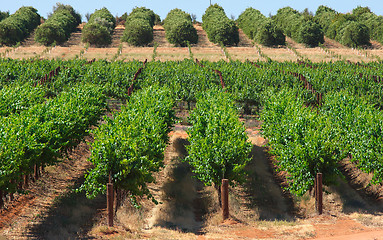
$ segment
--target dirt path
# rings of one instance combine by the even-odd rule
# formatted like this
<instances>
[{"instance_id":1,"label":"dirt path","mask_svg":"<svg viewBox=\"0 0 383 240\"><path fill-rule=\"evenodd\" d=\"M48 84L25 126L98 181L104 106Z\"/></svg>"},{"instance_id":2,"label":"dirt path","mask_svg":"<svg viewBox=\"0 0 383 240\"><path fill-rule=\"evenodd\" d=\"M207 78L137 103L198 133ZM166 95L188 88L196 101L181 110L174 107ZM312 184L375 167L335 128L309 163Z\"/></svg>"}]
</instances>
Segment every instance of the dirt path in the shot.
<instances>
[{"instance_id":1,"label":"dirt path","mask_svg":"<svg viewBox=\"0 0 383 240\"><path fill-rule=\"evenodd\" d=\"M158 44L158 47L169 47L173 46L167 41L165 34L165 31L163 26L157 25L153 27L153 42Z\"/></svg>"},{"instance_id":2,"label":"dirt path","mask_svg":"<svg viewBox=\"0 0 383 240\"><path fill-rule=\"evenodd\" d=\"M81 40L82 34L82 27L78 27L74 32L72 32L68 40L68 41L65 42L60 46L64 47L68 47L77 46L82 44Z\"/></svg>"},{"instance_id":3,"label":"dirt path","mask_svg":"<svg viewBox=\"0 0 383 240\"><path fill-rule=\"evenodd\" d=\"M66 160L55 166L47 168L42 178L30 186L28 190L29 194L20 196L6 209L2 210L0 224L0 240L2 235L9 239L72 239L77 238L87 233L89 228L93 225L93 220L97 210L105 206L104 198L101 197L94 200L87 200L83 194L76 193L71 190L78 187L82 180L85 171L90 167L90 163L86 160L89 155L89 148L87 144L81 143L69 156L71 160Z\"/></svg>"},{"instance_id":4,"label":"dirt path","mask_svg":"<svg viewBox=\"0 0 383 240\"><path fill-rule=\"evenodd\" d=\"M113 32L112 37L112 42L109 47L116 48L118 48L122 42L121 43L121 39L123 35L124 29L125 29L123 25L119 25L118 27L117 25Z\"/></svg>"},{"instance_id":5,"label":"dirt path","mask_svg":"<svg viewBox=\"0 0 383 240\"><path fill-rule=\"evenodd\" d=\"M194 178L192 178L192 173L189 165L183 161L187 153L185 147L188 143L187 139L187 135L183 128L182 130L177 130L173 132L170 140L170 144L167 148L165 154L165 162L166 166L163 172L162 178L158 178L157 181L163 183L159 186L152 186L152 190L158 193L157 199L162 203L154 207L149 215L150 217L147 222L147 227L151 229L155 228L180 229L185 232L191 232L198 233L201 228L201 216L198 216L194 205L195 199L198 198L198 189L202 188L201 183Z\"/></svg>"},{"instance_id":6,"label":"dirt path","mask_svg":"<svg viewBox=\"0 0 383 240\"><path fill-rule=\"evenodd\" d=\"M34 39L35 35L35 31L33 31L21 44L21 46L25 47L29 47L35 45L36 45L36 43Z\"/></svg>"},{"instance_id":7,"label":"dirt path","mask_svg":"<svg viewBox=\"0 0 383 240\"><path fill-rule=\"evenodd\" d=\"M257 52L257 51L253 45L252 40L247 37L240 28L239 30L239 41L238 46L227 47L227 51L229 52L230 56L233 60L245 60L247 59L251 61L256 61L262 59Z\"/></svg>"},{"instance_id":8,"label":"dirt path","mask_svg":"<svg viewBox=\"0 0 383 240\"><path fill-rule=\"evenodd\" d=\"M292 212L293 214L293 203L289 195L282 190L275 177L271 168L270 161L266 153L266 149L262 146L266 143L264 138L261 137L258 129L254 130L248 128L247 132L250 140L253 144L252 155L252 161L246 170L249 172L249 177L245 184L245 191L247 194L244 199L248 198L250 203L249 208L257 208L256 212L260 215L257 217L261 220L276 220L274 219L290 221L293 219Z\"/></svg>"},{"instance_id":9,"label":"dirt path","mask_svg":"<svg viewBox=\"0 0 383 240\"><path fill-rule=\"evenodd\" d=\"M194 58L203 59L211 61L214 61L225 60L225 57L221 49L218 45L214 44L211 42L209 40L206 32L205 32L200 24L194 24L195 29L196 27L198 38L198 44L192 45L192 51L194 55Z\"/></svg>"}]
</instances>

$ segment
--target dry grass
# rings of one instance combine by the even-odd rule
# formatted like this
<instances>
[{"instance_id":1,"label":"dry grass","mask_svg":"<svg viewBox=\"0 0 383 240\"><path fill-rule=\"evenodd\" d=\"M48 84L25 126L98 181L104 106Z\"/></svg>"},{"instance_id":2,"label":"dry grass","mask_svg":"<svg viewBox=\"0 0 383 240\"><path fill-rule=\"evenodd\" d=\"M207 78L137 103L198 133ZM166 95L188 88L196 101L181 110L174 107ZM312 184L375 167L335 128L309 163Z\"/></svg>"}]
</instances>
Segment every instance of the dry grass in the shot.
<instances>
[{"instance_id":1,"label":"dry grass","mask_svg":"<svg viewBox=\"0 0 383 240\"><path fill-rule=\"evenodd\" d=\"M200 60L217 61L221 60L225 60L225 57L220 48L206 48L196 47L192 47L192 50L194 57Z\"/></svg>"},{"instance_id":2,"label":"dry grass","mask_svg":"<svg viewBox=\"0 0 383 240\"><path fill-rule=\"evenodd\" d=\"M117 220L124 228L129 229L130 232L134 232L136 233L141 231L141 229L144 229L146 224L145 213L142 209L138 209L132 206L127 202L124 205L118 209L116 216Z\"/></svg>"},{"instance_id":3,"label":"dry grass","mask_svg":"<svg viewBox=\"0 0 383 240\"><path fill-rule=\"evenodd\" d=\"M232 59L235 60L243 61L249 59L247 60L254 61L263 60L257 53L254 47L227 47L227 49Z\"/></svg>"},{"instance_id":4,"label":"dry grass","mask_svg":"<svg viewBox=\"0 0 383 240\"><path fill-rule=\"evenodd\" d=\"M100 225L93 228L89 233L90 236L95 239L107 239L111 240L134 239L143 239L140 235L136 233L132 233L123 229L116 227L108 227L104 225Z\"/></svg>"},{"instance_id":5,"label":"dry grass","mask_svg":"<svg viewBox=\"0 0 383 240\"><path fill-rule=\"evenodd\" d=\"M157 50L157 55L156 60L165 61L169 61L169 60L173 61L184 60L185 58L189 58L189 52L187 47L158 47Z\"/></svg>"},{"instance_id":6,"label":"dry grass","mask_svg":"<svg viewBox=\"0 0 383 240\"><path fill-rule=\"evenodd\" d=\"M297 58L294 54L289 51L288 51L286 47L273 48L269 47L260 46L261 49L264 54L270 58L275 61L296 61L297 59Z\"/></svg>"}]
</instances>

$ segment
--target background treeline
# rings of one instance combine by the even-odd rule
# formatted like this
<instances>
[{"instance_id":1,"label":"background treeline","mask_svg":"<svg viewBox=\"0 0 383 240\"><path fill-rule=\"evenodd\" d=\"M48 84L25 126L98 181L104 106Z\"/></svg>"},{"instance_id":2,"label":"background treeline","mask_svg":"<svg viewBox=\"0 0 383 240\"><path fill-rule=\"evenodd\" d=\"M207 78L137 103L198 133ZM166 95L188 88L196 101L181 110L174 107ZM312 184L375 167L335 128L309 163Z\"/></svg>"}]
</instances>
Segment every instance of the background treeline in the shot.
<instances>
[{"instance_id":1,"label":"background treeline","mask_svg":"<svg viewBox=\"0 0 383 240\"><path fill-rule=\"evenodd\" d=\"M95 11L90 17L87 24L84 27L82 31L82 42L88 43L99 46L104 46L110 44L112 41L112 34L116 24L116 18L112 15L108 9L104 8Z\"/></svg>"},{"instance_id":2,"label":"background treeline","mask_svg":"<svg viewBox=\"0 0 383 240\"><path fill-rule=\"evenodd\" d=\"M241 14L237 20L238 25L249 38L263 45L269 46L278 45L285 45L285 36L282 31L273 20L264 16L260 11L253 8L249 7Z\"/></svg>"},{"instance_id":3,"label":"background treeline","mask_svg":"<svg viewBox=\"0 0 383 240\"><path fill-rule=\"evenodd\" d=\"M238 28L235 22L227 17L225 12L223 8L217 4L209 6L202 17L202 22L203 20L202 27L206 32L210 41L216 43L227 45L237 45L239 41L239 37Z\"/></svg>"},{"instance_id":4,"label":"background treeline","mask_svg":"<svg viewBox=\"0 0 383 240\"><path fill-rule=\"evenodd\" d=\"M276 15L273 18L277 24L284 32L286 36L290 37L299 43L302 43L310 47L315 47L324 42L324 34L321 26L315 21L314 17L306 12L306 14L297 11L290 7L285 7L278 10Z\"/></svg>"},{"instance_id":5,"label":"background treeline","mask_svg":"<svg viewBox=\"0 0 383 240\"><path fill-rule=\"evenodd\" d=\"M359 6L353 10L353 14L356 18L359 23L364 24L369 28L370 35L370 39L373 40L377 41L383 44L383 16L379 16L375 14L367 7L361 7Z\"/></svg>"},{"instance_id":6,"label":"background treeline","mask_svg":"<svg viewBox=\"0 0 383 240\"><path fill-rule=\"evenodd\" d=\"M7 13L1 13L0 18L5 18L0 23L0 44L9 45L14 45L19 42L23 40L40 24L40 16L35 8L31 7L22 7L15 12L15 13L8 17L7 18Z\"/></svg>"},{"instance_id":7,"label":"background treeline","mask_svg":"<svg viewBox=\"0 0 383 240\"><path fill-rule=\"evenodd\" d=\"M383 45L383 16L378 16L367 7L357 6L352 12L344 14L326 6L319 6L314 15L306 9L300 12L290 7L286 7L279 9L276 15L271 17L266 17L259 11L251 7L246 9L239 17L236 22L228 18L223 8L217 4L209 6L202 17L202 26L211 42L226 45L237 45L239 41L238 27L240 27L249 38L265 46L282 45L286 43L284 34L298 42L310 47L314 47L324 42L324 36L335 40L348 47L357 47L371 45L370 40L378 41ZM74 10L72 6L58 3L53 9L47 20L39 26L42 20L36 9L32 7L22 7L11 15L7 12L0 11L0 44L10 46L22 41L35 29L35 41L44 45L59 44L66 41L81 22L81 15ZM115 17L105 8L96 11L91 15L86 15L88 21L83 30L82 42L103 46L111 43L111 35L117 23L126 25L122 40L133 46L143 46L153 42L153 25L162 23L160 17L151 10L144 7L135 7L129 15L125 13L120 17ZM177 46L185 46L187 42L197 44L198 36L192 23L195 19L195 15L191 15L179 9L173 9L168 14L163 23L166 31L166 37L169 42Z\"/></svg>"},{"instance_id":8,"label":"background treeline","mask_svg":"<svg viewBox=\"0 0 383 240\"><path fill-rule=\"evenodd\" d=\"M315 17L322 26L326 36L337 41L346 46L351 47L356 47L366 45L370 45L370 39L372 39L383 43L383 17L375 14L367 7L357 7L350 13L344 14L336 12L335 10L325 6L321 6L317 9Z\"/></svg>"},{"instance_id":9,"label":"background treeline","mask_svg":"<svg viewBox=\"0 0 383 240\"><path fill-rule=\"evenodd\" d=\"M70 5L64 5L59 3L53 8L53 12L43 24L39 26L36 30L35 37L35 41L44 45L50 45L54 43L59 44L66 41L69 37L72 32L76 30L77 26L81 23L81 15L76 12Z\"/></svg>"},{"instance_id":10,"label":"background treeline","mask_svg":"<svg viewBox=\"0 0 383 240\"><path fill-rule=\"evenodd\" d=\"M144 7L139 7L141 8L136 7L132 11L126 18L125 29L123 34L122 41L134 46L143 46L148 44L153 41L153 27L155 23L157 18L153 11Z\"/></svg>"},{"instance_id":11,"label":"background treeline","mask_svg":"<svg viewBox=\"0 0 383 240\"><path fill-rule=\"evenodd\" d=\"M193 25L191 15L181 10L176 8L170 11L167 16L164 20L164 26L166 37L169 42L178 46L186 46L188 42L194 44L198 42L198 37L197 32Z\"/></svg>"},{"instance_id":12,"label":"background treeline","mask_svg":"<svg viewBox=\"0 0 383 240\"><path fill-rule=\"evenodd\" d=\"M10 13L9 15L9 10L8 12L4 12L0 11L0 21L4 20L5 18L9 17Z\"/></svg>"}]
</instances>

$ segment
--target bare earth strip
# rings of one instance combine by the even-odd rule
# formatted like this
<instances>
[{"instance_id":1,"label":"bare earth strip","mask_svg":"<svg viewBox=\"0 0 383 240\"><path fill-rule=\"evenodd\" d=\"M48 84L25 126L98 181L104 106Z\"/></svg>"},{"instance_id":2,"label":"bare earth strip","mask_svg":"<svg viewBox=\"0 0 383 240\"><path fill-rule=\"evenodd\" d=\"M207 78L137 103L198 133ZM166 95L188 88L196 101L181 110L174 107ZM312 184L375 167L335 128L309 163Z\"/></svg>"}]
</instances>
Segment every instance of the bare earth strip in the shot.
<instances>
[{"instance_id":1,"label":"bare earth strip","mask_svg":"<svg viewBox=\"0 0 383 240\"><path fill-rule=\"evenodd\" d=\"M105 206L105 198L99 198L95 200L87 200L83 194L73 192L72 189L78 187L82 180L85 170L90 168L90 163L86 160L89 155L89 148L86 143L82 143L73 151L69 155L72 160L66 160L56 166L46 168L46 171L41 179L36 182L28 189L29 194L19 196L8 208L1 211L0 228L0 240L2 235L10 239L72 239L77 238L88 231L87 229L92 226L93 220L98 208Z\"/></svg>"},{"instance_id":2,"label":"bare earth strip","mask_svg":"<svg viewBox=\"0 0 383 240\"><path fill-rule=\"evenodd\" d=\"M172 46L167 40L165 36L165 31L163 26L162 26L157 25L153 27L153 42L158 44L158 47L170 47Z\"/></svg>"},{"instance_id":3,"label":"bare earth strip","mask_svg":"<svg viewBox=\"0 0 383 240\"><path fill-rule=\"evenodd\" d=\"M261 49L263 53L273 60L276 61L296 61L297 59L297 58L292 52L288 51L286 47L273 48L269 47L260 46Z\"/></svg>"},{"instance_id":4,"label":"bare earth strip","mask_svg":"<svg viewBox=\"0 0 383 240\"><path fill-rule=\"evenodd\" d=\"M114 30L112 36L112 42L110 46L108 47L117 48L118 48L121 43L121 39L123 35L124 30L124 26L122 25L118 25Z\"/></svg>"},{"instance_id":5,"label":"bare earth strip","mask_svg":"<svg viewBox=\"0 0 383 240\"><path fill-rule=\"evenodd\" d=\"M248 60L253 61L261 60L260 56L259 56L254 48L252 43L250 39L245 35L241 29L239 31L239 41L238 46L232 47L227 47L227 49L229 53L231 58L234 60L244 61L248 59Z\"/></svg>"},{"instance_id":6,"label":"bare earth strip","mask_svg":"<svg viewBox=\"0 0 383 240\"><path fill-rule=\"evenodd\" d=\"M196 28L198 36L198 42L199 43L194 46L192 46L192 51L195 59L196 58L205 60L214 61L225 60L225 58L220 47L217 45L210 42L206 33L203 29L201 25L195 23L194 27Z\"/></svg>"}]
</instances>

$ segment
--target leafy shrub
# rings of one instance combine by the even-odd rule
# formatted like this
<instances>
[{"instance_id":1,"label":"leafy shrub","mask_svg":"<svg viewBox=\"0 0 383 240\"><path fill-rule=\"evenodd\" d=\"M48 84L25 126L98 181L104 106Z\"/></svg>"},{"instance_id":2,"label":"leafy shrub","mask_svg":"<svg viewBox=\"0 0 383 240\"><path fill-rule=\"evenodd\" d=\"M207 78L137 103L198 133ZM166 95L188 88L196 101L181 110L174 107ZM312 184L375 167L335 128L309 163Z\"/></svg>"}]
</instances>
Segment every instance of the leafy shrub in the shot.
<instances>
[{"instance_id":1,"label":"leafy shrub","mask_svg":"<svg viewBox=\"0 0 383 240\"><path fill-rule=\"evenodd\" d=\"M171 43L177 45L182 46L186 46L187 42L192 43L198 43L198 37L197 32L192 23L192 20L190 15L179 9L172 9L168 14L164 21L164 26L167 40Z\"/></svg>"},{"instance_id":2,"label":"leafy shrub","mask_svg":"<svg viewBox=\"0 0 383 240\"><path fill-rule=\"evenodd\" d=\"M114 29L116 24L116 20L114 16L110 13L108 9L104 8L95 11L90 17L88 23L84 27L82 31L82 42L89 43L98 46L103 46L107 45L111 43L112 39L111 35Z\"/></svg>"},{"instance_id":3,"label":"leafy shrub","mask_svg":"<svg viewBox=\"0 0 383 240\"><path fill-rule=\"evenodd\" d=\"M154 26L155 25L161 25L162 24L161 19L161 17L157 14L155 14Z\"/></svg>"},{"instance_id":4,"label":"leafy shrub","mask_svg":"<svg viewBox=\"0 0 383 240\"><path fill-rule=\"evenodd\" d=\"M270 96L266 92L267 96L260 117L263 121L262 128L262 133L269 141L271 152L277 159L278 170L287 172L289 185L287 188L294 194L300 196L304 194L314 186L314 180L317 173L323 173L324 179L324 184L328 185L336 183L337 176L341 175L337 167L337 162L345 157L340 151L339 143L341 136L334 131L327 116L319 115L311 109L304 106L303 96L299 93L287 89L283 89L279 92L275 93L270 90Z\"/></svg>"},{"instance_id":5,"label":"leafy shrub","mask_svg":"<svg viewBox=\"0 0 383 240\"><path fill-rule=\"evenodd\" d=\"M250 160L249 155L252 146L247 137L243 123L239 121L237 110L233 101L226 92L219 90L210 90L197 96L197 103L196 108L192 111L189 120L193 127L188 132L190 144L187 148L189 154L185 160L189 162L197 178L207 185L213 184L219 190L218 186L220 186L222 179L229 179L230 183L243 181L245 175L244 168Z\"/></svg>"},{"instance_id":6,"label":"leafy shrub","mask_svg":"<svg viewBox=\"0 0 383 240\"><path fill-rule=\"evenodd\" d=\"M30 174L33 170L33 166L50 165L57 163L59 158L63 157L67 150L77 145L83 138L89 134L88 130L90 126L95 126L103 114L106 106L106 98L102 93L102 89L94 85L84 84L69 89L63 92L56 98L45 100L41 97L42 103L38 100L35 104L28 106L22 103L21 104L28 108L16 114L10 114L6 117L0 117L0 142L2 143L0 151L0 188L5 189L9 192L15 192L17 188L16 184L9 184L10 180L19 182L23 174Z\"/></svg>"},{"instance_id":7,"label":"leafy shrub","mask_svg":"<svg viewBox=\"0 0 383 240\"><path fill-rule=\"evenodd\" d=\"M323 43L324 39L323 38L323 31L321 25L317 24L311 15L306 12L303 14L295 10L290 7L286 7L278 10L277 14L273 18L276 22L278 26L282 29L286 35L292 38L299 43L303 43L310 47L314 47L319 45L319 43Z\"/></svg>"},{"instance_id":8,"label":"leafy shrub","mask_svg":"<svg viewBox=\"0 0 383 240\"><path fill-rule=\"evenodd\" d=\"M146 45L151 42L152 42L153 38L153 27L156 20L156 16L153 11L144 7L139 8L135 7L126 19L125 28L122 39L122 41L126 42L131 45L136 46L142 46Z\"/></svg>"},{"instance_id":9,"label":"leafy shrub","mask_svg":"<svg viewBox=\"0 0 383 240\"><path fill-rule=\"evenodd\" d=\"M148 22L141 19L132 19L125 23L125 29L123 34L122 41L126 42L131 45L136 46L143 46L153 41L153 29Z\"/></svg>"},{"instance_id":10,"label":"leafy shrub","mask_svg":"<svg viewBox=\"0 0 383 240\"><path fill-rule=\"evenodd\" d=\"M4 12L0 11L0 21L8 17L9 17L10 13L9 15L9 12Z\"/></svg>"},{"instance_id":11,"label":"leafy shrub","mask_svg":"<svg viewBox=\"0 0 383 240\"><path fill-rule=\"evenodd\" d=\"M47 46L55 43L59 44L65 41L69 38L71 33L75 30L79 23L81 23L81 16L69 5L58 4L54 8L53 7L54 11L45 22L36 29L35 36L35 41Z\"/></svg>"},{"instance_id":12,"label":"leafy shrub","mask_svg":"<svg viewBox=\"0 0 383 240\"><path fill-rule=\"evenodd\" d=\"M223 8L217 4L209 6L206 10L204 15L202 17L203 22L202 27L207 33L209 40L214 43L221 43L225 45L237 45L239 41L239 37L238 28L235 22L227 17L225 13Z\"/></svg>"},{"instance_id":13,"label":"leafy shrub","mask_svg":"<svg viewBox=\"0 0 383 240\"><path fill-rule=\"evenodd\" d=\"M318 24L313 21L306 21L301 25L299 30L298 32L298 36L299 42L303 43L308 46L313 47L317 46L319 42L320 43L324 43L324 35L322 29L319 24Z\"/></svg>"},{"instance_id":14,"label":"leafy shrub","mask_svg":"<svg viewBox=\"0 0 383 240\"><path fill-rule=\"evenodd\" d=\"M299 12L290 7L286 7L278 10L276 15L273 16L273 19L277 24L284 32L286 36L293 37L299 27L300 23L300 22L303 18L302 19L299 13Z\"/></svg>"},{"instance_id":15,"label":"leafy shrub","mask_svg":"<svg viewBox=\"0 0 383 240\"><path fill-rule=\"evenodd\" d=\"M250 7L240 14L237 20L237 22L239 26L243 31L250 39L254 39L255 36L259 27L259 24L263 22L266 18L260 11Z\"/></svg>"},{"instance_id":16,"label":"leafy shrub","mask_svg":"<svg viewBox=\"0 0 383 240\"><path fill-rule=\"evenodd\" d=\"M367 13L371 13L371 10L367 7L363 7L360 6L356 7L356 8L352 10L352 14L357 18L358 18Z\"/></svg>"},{"instance_id":17,"label":"leafy shrub","mask_svg":"<svg viewBox=\"0 0 383 240\"><path fill-rule=\"evenodd\" d=\"M82 41L88 43L93 44L99 46L103 46L107 45L111 43L112 39L110 32L107 27L94 23L89 23L83 28L82 33Z\"/></svg>"},{"instance_id":18,"label":"leafy shrub","mask_svg":"<svg viewBox=\"0 0 383 240\"><path fill-rule=\"evenodd\" d=\"M257 34L255 36L255 41L261 44L266 46L285 45L286 40L282 30L273 22L269 20L265 22L258 28Z\"/></svg>"},{"instance_id":19,"label":"leafy shrub","mask_svg":"<svg viewBox=\"0 0 383 240\"><path fill-rule=\"evenodd\" d=\"M103 9L97 10L92 14L91 15L88 22L91 23L96 22L101 20L99 19L103 19L112 24L112 28L115 28L116 23L116 19L115 18L110 12L107 8L104 7Z\"/></svg>"},{"instance_id":20,"label":"leafy shrub","mask_svg":"<svg viewBox=\"0 0 383 240\"><path fill-rule=\"evenodd\" d=\"M340 31L338 35L337 33L336 40L338 41L344 45L350 47L356 47L364 45L370 45L370 36L368 27L366 25L356 22L348 22L342 26L344 26Z\"/></svg>"},{"instance_id":21,"label":"leafy shrub","mask_svg":"<svg viewBox=\"0 0 383 240\"><path fill-rule=\"evenodd\" d=\"M353 14L359 23L366 25L369 29L370 34L370 38L379 42L383 44L383 27L382 29L383 23L383 16L379 16L375 14L367 7L362 7L358 6L357 8L353 9Z\"/></svg>"},{"instance_id":22,"label":"leafy shrub","mask_svg":"<svg viewBox=\"0 0 383 240\"><path fill-rule=\"evenodd\" d=\"M333 20L337 13L336 11L326 6L320 5L322 6L319 6L315 14L315 20L319 23L322 28L324 33L326 33Z\"/></svg>"},{"instance_id":23,"label":"leafy shrub","mask_svg":"<svg viewBox=\"0 0 383 240\"><path fill-rule=\"evenodd\" d=\"M106 123L94 130L95 140L92 144L92 152L89 161L93 162L94 168L90 170L86 177L84 184L79 189L85 191L88 197L94 197L100 193L105 193L110 173L115 187L129 191L129 196L131 201L136 204L136 197L145 195L154 199L150 193L147 184L154 181L153 172L158 172L163 166L164 151L169 139L168 135L174 122L174 102L171 92L164 88L150 87L132 95L128 104L122 107L121 111L114 114L113 119L106 119Z\"/></svg>"},{"instance_id":24,"label":"leafy shrub","mask_svg":"<svg viewBox=\"0 0 383 240\"><path fill-rule=\"evenodd\" d=\"M383 23L382 25L374 29L376 30L373 32L375 32L373 36L374 36L373 39L374 39L381 43L382 45L383 43Z\"/></svg>"},{"instance_id":25,"label":"leafy shrub","mask_svg":"<svg viewBox=\"0 0 383 240\"><path fill-rule=\"evenodd\" d=\"M156 16L155 13L151 10L144 7L140 7L140 8L137 7L132 10L132 11L128 16L126 20L127 22L133 19L140 18L138 19L142 19L146 21L150 24L151 27L153 27L156 20Z\"/></svg>"},{"instance_id":26,"label":"leafy shrub","mask_svg":"<svg viewBox=\"0 0 383 240\"><path fill-rule=\"evenodd\" d=\"M35 36L36 41L37 41L45 45L50 45L54 43L54 42L59 43L65 42L67 39L67 37L63 28L62 28L58 25L54 23L48 23L41 25L42 26L38 28L38 31L36 31Z\"/></svg>"},{"instance_id":27,"label":"leafy shrub","mask_svg":"<svg viewBox=\"0 0 383 240\"><path fill-rule=\"evenodd\" d=\"M6 18L0 22L0 44L13 45L25 39L40 23L40 16L37 12L37 10L31 7L22 7L13 14L7 18Z\"/></svg>"},{"instance_id":28,"label":"leafy shrub","mask_svg":"<svg viewBox=\"0 0 383 240\"><path fill-rule=\"evenodd\" d=\"M76 25L78 25L82 22L82 18L80 14L76 11L74 10L72 6L68 5L60 4L62 3L57 3L56 6L53 7L53 13L60 12L61 10L65 10L69 11L71 15L75 18L76 21ZM51 14L47 17L49 18L52 14Z\"/></svg>"},{"instance_id":29,"label":"leafy shrub","mask_svg":"<svg viewBox=\"0 0 383 240\"><path fill-rule=\"evenodd\" d=\"M326 32L326 36L330 38L335 40L336 37L338 33L341 29L343 24L344 24L344 22L338 21L334 21L334 22L330 24Z\"/></svg>"},{"instance_id":30,"label":"leafy shrub","mask_svg":"<svg viewBox=\"0 0 383 240\"><path fill-rule=\"evenodd\" d=\"M247 8L239 17L237 21L239 26L249 38L254 40L259 43L267 46L280 45L285 45L285 37L282 31L272 20L267 18L259 11L255 9L251 8Z\"/></svg>"},{"instance_id":31,"label":"leafy shrub","mask_svg":"<svg viewBox=\"0 0 383 240\"><path fill-rule=\"evenodd\" d=\"M370 45L370 37L371 29L375 29L372 35L374 39L379 39L380 34L377 30L380 26L378 18L374 19L374 14L372 14L368 8L363 8L359 7L353 10L353 14L336 14L333 19L326 32L326 36L337 41L346 46L351 47L356 47L366 45ZM383 23L383 17L380 22ZM369 25L370 27L366 26Z\"/></svg>"}]
</instances>

